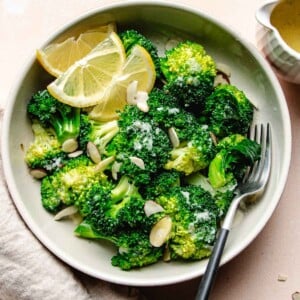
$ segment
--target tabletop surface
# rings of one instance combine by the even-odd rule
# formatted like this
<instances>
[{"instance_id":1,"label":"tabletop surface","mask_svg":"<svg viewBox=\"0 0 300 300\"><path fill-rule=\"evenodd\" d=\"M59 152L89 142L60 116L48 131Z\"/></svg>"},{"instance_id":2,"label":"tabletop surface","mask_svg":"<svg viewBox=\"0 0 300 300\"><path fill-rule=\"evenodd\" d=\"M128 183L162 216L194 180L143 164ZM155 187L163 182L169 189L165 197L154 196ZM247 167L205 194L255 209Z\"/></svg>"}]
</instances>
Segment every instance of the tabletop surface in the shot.
<instances>
[{"instance_id":1,"label":"tabletop surface","mask_svg":"<svg viewBox=\"0 0 300 300\"><path fill-rule=\"evenodd\" d=\"M292 125L292 155L290 171L284 192L274 213L264 229L252 243L238 256L220 268L218 276L211 299L213 300L224 299L262 300L269 299L292 299L292 294L300 290L300 220L299 216L300 208L299 196L300 188L300 157L298 153L300 145L300 100L295 96L300 93L300 85L294 85L280 80L289 109ZM0 0L0 62L1 66L0 77L0 107L5 109L6 101L10 88L22 65L32 53L46 38L51 33L65 23L82 13L99 6L116 2L112 0L48 0L44 1L32 0ZM224 23L230 27L251 43L256 46L255 34L257 29L255 14L256 9L266 1L254 0L249 1L241 0L183 0L178 2L197 8ZM199 278L186 282L169 286L143 288L143 293L150 299L192 299L199 282Z\"/></svg>"}]
</instances>

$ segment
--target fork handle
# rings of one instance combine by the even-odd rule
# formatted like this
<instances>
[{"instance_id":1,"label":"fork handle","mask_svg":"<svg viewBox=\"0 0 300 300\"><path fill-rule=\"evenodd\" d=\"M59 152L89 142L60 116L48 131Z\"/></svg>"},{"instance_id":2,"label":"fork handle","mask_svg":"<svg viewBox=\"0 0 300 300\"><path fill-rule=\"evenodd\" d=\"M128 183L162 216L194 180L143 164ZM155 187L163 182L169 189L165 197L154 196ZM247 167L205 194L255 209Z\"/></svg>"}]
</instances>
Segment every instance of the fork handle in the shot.
<instances>
[{"instance_id":1,"label":"fork handle","mask_svg":"<svg viewBox=\"0 0 300 300\"><path fill-rule=\"evenodd\" d=\"M203 276L200 284L198 290L195 300L207 300L209 296L212 287L215 281L220 261L227 238L229 231L229 229L225 228L221 228L213 249L213 251L211 255L205 272Z\"/></svg>"}]
</instances>

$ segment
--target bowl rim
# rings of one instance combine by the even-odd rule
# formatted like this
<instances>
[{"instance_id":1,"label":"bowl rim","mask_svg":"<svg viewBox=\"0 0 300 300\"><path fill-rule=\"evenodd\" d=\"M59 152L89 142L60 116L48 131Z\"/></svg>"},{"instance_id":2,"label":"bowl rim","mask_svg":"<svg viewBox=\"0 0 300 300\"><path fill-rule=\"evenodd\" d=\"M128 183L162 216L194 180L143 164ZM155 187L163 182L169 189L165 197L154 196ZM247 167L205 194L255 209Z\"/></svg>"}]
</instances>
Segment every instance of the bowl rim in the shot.
<instances>
[{"instance_id":1,"label":"bowl rim","mask_svg":"<svg viewBox=\"0 0 300 300\"><path fill-rule=\"evenodd\" d=\"M157 286L182 282L201 276L203 274L198 267L188 274L178 274L174 277L168 278L159 278L150 282L146 279L140 278L131 278L124 276L105 274L93 271L88 267L81 264L64 254L55 243L53 243L49 237L46 237L27 212L22 200L17 190L9 158L10 157L8 141L9 139L9 125L11 121L15 100L22 82L36 59L33 53L24 66L20 68L20 75L11 88L8 98L14 101L7 101L2 124L1 149L4 179L6 182L13 202L16 207L18 212L33 234L45 247L57 257L70 266L84 273L99 279L114 283L135 286ZM278 99L286 99L278 80L270 66L264 58L252 44L245 40L227 25L219 21L207 13L195 8L175 2L173 3L161 0L130 0L125 2L116 2L105 5L101 5L75 17L57 30L53 31L44 43L52 39L60 34L65 30L84 20L98 13L102 13L114 9L118 9L129 6L141 6L145 5L183 10L207 20L215 24L226 31L247 49L264 70L271 81ZM225 264L246 248L262 230L274 211L279 201L285 186L288 175L291 157L291 144L292 140L291 131L291 126L288 108L285 101L279 102L281 111L285 120L283 131L287 134L283 152L286 154L282 163L282 171L281 175L282 179L273 196L278 199L268 211L264 218L257 221L256 228L246 241L228 253L224 254L221 260L221 265Z\"/></svg>"}]
</instances>

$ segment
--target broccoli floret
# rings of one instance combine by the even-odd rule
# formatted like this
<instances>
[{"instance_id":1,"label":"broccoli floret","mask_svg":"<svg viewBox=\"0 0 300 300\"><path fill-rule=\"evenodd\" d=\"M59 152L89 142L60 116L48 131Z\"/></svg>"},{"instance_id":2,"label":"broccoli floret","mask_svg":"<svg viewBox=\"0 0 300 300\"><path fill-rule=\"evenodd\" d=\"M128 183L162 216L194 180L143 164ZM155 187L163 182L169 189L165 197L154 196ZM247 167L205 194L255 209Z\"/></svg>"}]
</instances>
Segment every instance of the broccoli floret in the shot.
<instances>
[{"instance_id":1,"label":"broccoli floret","mask_svg":"<svg viewBox=\"0 0 300 300\"><path fill-rule=\"evenodd\" d=\"M113 161L113 157L107 159L96 165L85 155L81 155L81 156L71 159L60 169L48 176L42 179L41 186L41 198L43 206L50 212L55 212L60 209L64 205L72 205L80 195L82 193L90 188L95 183L105 181L107 177L104 173L104 169Z\"/></svg>"},{"instance_id":2,"label":"broccoli floret","mask_svg":"<svg viewBox=\"0 0 300 300\"><path fill-rule=\"evenodd\" d=\"M150 55L153 61L155 67L156 73L157 78L161 78L160 60L159 59L157 47L155 46L151 40L136 30L130 29L120 33L119 36L121 39L123 43L127 55L129 55L131 50L135 45L139 45L146 49Z\"/></svg>"},{"instance_id":3,"label":"broccoli floret","mask_svg":"<svg viewBox=\"0 0 300 300\"><path fill-rule=\"evenodd\" d=\"M89 118L88 115L82 114L81 117L81 123L79 137L79 145L81 149L86 149L87 142L92 142L96 145L98 149L101 154L105 154L105 150L107 145L117 133L119 129L118 124L116 120L105 122L100 122Z\"/></svg>"},{"instance_id":4,"label":"broccoli floret","mask_svg":"<svg viewBox=\"0 0 300 300\"><path fill-rule=\"evenodd\" d=\"M159 196L169 191L169 189L175 186L180 186L181 174L175 170L172 170L168 171L162 170L161 172L152 178L151 182L145 186L143 191L142 192L143 196L147 199L154 199Z\"/></svg>"},{"instance_id":5,"label":"broccoli floret","mask_svg":"<svg viewBox=\"0 0 300 300\"><path fill-rule=\"evenodd\" d=\"M163 90L157 88L152 90L147 101L149 108L148 114L157 125L166 131L170 128L173 127L179 130L177 133L180 139L184 139L190 135L190 129L194 127L197 122L196 118L193 114L188 112L180 107L179 103L175 97L167 93Z\"/></svg>"},{"instance_id":6,"label":"broccoli floret","mask_svg":"<svg viewBox=\"0 0 300 300\"><path fill-rule=\"evenodd\" d=\"M150 243L148 234L144 232L140 231L130 231L130 232L119 235L116 244L118 246L119 250L118 254L113 257L111 261L113 266L117 266L124 270L129 270L134 268L138 268L152 264L158 261L162 258L164 250L163 247L153 247Z\"/></svg>"},{"instance_id":7,"label":"broccoli floret","mask_svg":"<svg viewBox=\"0 0 300 300\"><path fill-rule=\"evenodd\" d=\"M192 128L193 130L190 136L188 141L184 141L177 147L173 149L170 153L171 157L164 167L165 169L170 170L174 169L187 175L206 168L210 163L216 152L214 141L206 125Z\"/></svg>"},{"instance_id":8,"label":"broccoli floret","mask_svg":"<svg viewBox=\"0 0 300 300\"><path fill-rule=\"evenodd\" d=\"M65 141L71 139L77 139L80 129L80 109L72 107L66 104L60 102L52 96L51 96L47 90L43 90L38 92L32 96L27 106L27 110L29 115L31 119L37 119L44 127L49 128L53 128L57 136L58 141L62 144Z\"/></svg>"},{"instance_id":9,"label":"broccoli floret","mask_svg":"<svg viewBox=\"0 0 300 300\"><path fill-rule=\"evenodd\" d=\"M54 132L48 129L43 128L43 126L37 121L33 119L32 125L32 129L34 136L34 140L29 146L25 154L25 161L30 168L35 169L40 168L46 170L49 174L61 167L67 159L67 154L62 150L61 145L58 140Z\"/></svg>"},{"instance_id":10,"label":"broccoli floret","mask_svg":"<svg viewBox=\"0 0 300 300\"><path fill-rule=\"evenodd\" d=\"M205 106L203 113L205 117L205 123L209 125L210 129L219 139L235 133L246 134L252 121L253 117L254 107L245 94L245 93L233 85L227 84L223 84L217 86L212 94L206 99Z\"/></svg>"},{"instance_id":11,"label":"broccoli floret","mask_svg":"<svg viewBox=\"0 0 300 300\"><path fill-rule=\"evenodd\" d=\"M153 218L146 217L144 210L145 201L140 194L137 187L129 181L128 177L124 176L115 184L107 182L94 184L79 197L75 204L79 209L80 213L84 216L86 222L90 224L94 229L102 234L102 235L111 236L115 234L120 230L131 228L149 228L153 223Z\"/></svg>"},{"instance_id":12,"label":"broccoli floret","mask_svg":"<svg viewBox=\"0 0 300 300\"><path fill-rule=\"evenodd\" d=\"M182 106L198 115L203 108L206 97L211 94L213 90L214 80L216 73L216 66L212 57L207 54L203 46L195 42L190 41L180 42L177 46L165 52L165 56L160 60L162 72L165 77L167 82L164 88L171 94L177 97Z\"/></svg>"},{"instance_id":13,"label":"broccoli floret","mask_svg":"<svg viewBox=\"0 0 300 300\"><path fill-rule=\"evenodd\" d=\"M172 229L167 244L171 255L171 259L185 259L194 260L209 256L211 252L211 246L215 240L218 224L218 209L210 193L206 191L199 186L194 186L190 185L185 187L175 187L169 190L169 192L156 198L156 202L164 208L164 213L172 218Z\"/></svg>"},{"instance_id":14,"label":"broccoli floret","mask_svg":"<svg viewBox=\"0 0 300 300\"><path fill-rule=\"evenodd\" d=\"M171 148L171 145L168 134L157 125L149 115L141 111L135 106L128 105L120 115L118 122L119 127L119 131L108 146L107 151L108 155L116 155L116 160L120 165L119 174L129 176L137 185L149 183L152 175L156 173L167 162Z\"/></svg>"},{"instance_id":15,"label":"broccoli floret","mask_svg":"<svg viewBox=\"0 0 300 300\"><path fill-rule=\"evenodd\" d=\"M152 264L160 260L163 255L163 247L153 247L150 243L148 234L140 230L120 231L116 234L111 236L102 235L104 234L98 232L88 223L84 221L75 229L75 234L80 237L86 238L93 239L107 240L113 243L118 249L117 254L112 257L111 262L113 266L119 267L123 270L130 270L134 268L138 268Z\"/></svg>"},{"instance_id":16,"label":"broccoli floret","mask_svg":"<svg viewBox=\"0 0 300 300\"><path fill-rule=\"evenodd\" d=\"M234 134L224 138L224 139L219 142L218 147L218 152L209 165L208 174L209 179L211 184L214 188L219 188L225 185L235 179L237 180L241 180L245 172L247 167L253 165L256 160L259 159L261 147L258 143L245 137L245 136L238 134Z\"/></svg>"},{"instance_id":17,"label":"broccoli floret","mask_svg":"<svg viewBox=\"0 0 300 300\"><path fill-rule=\"evenodd\" d=\"M151 228L158 218L157 213L156 215L146 216L144 209L145 201L140 195L136 186L127 179L124 175L116 185L110 182L96 183L90 188L83 193L75 203L84 219L82 223L75 229L75 233L81 237L87 238L104 239L113 242L119 249L119 253L112 258L112 264L126 270L150 264L156 262L162 255L162 249L154 247L149 243L149 233Z\"/></svg>"},{"instance_id":18,"label":"broccoli floret","mask_svg":"<svg viewBox=\"0 0 300 300\"><path fill-rule=\"evenodd\" d=\"M214 188L211 184L207 176L206 176L199 172L197 172L185 178L186 183L192 185L199 186L210 193L214 200L219 212L218 216L221 220L225 215L235 195L235 191L237 187L237 180L234 178L229 182L225 185L219 188Z\"/></svg>"}]
</instances>

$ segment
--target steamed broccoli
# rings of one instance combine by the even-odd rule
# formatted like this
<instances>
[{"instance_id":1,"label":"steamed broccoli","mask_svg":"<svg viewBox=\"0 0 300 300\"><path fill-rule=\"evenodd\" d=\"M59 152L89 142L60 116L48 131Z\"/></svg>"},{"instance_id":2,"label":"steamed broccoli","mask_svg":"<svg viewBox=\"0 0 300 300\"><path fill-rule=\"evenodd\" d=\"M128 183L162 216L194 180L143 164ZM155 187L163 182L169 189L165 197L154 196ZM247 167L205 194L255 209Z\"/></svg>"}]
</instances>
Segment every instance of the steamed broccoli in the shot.
<instances>
[{"instance_id":1,"label":"steamed broccoli","mask_svg":"<svg viewBox=\"0 0 300 300\"><path fill-rule=\"evenodd\" d=\"M105 240L112 242L118 249L117 254L112 257L111 261L113 266L117 266L124 270L129 270L134 268L138 268L149 265L155 263L160 260L163 255L163 247L153 247L150 243L148 234L140 230L120 231L112 236L107 236L102 234L98 232L88 223L84 221L75 229L75 234L80 237L92 239Z\"/></svg>"},{"instance_id":2,"label":"steamed broccoli","mask_svg":"<svg viewBox=\"0 0 300 300\"><path fill-rule=\"evenodd\" d=\"M182 108L178 102L177 98L167 93L163 90L157 88L152 90L147 101L149 108L148 114L157 125L166 131L172 127L181 130L177 132L180 139L184 139L191 135L190 129L193 130L194 126L198 126L197 121L194 115L188 112Z\"/></svg>"},{"instance_id":3,"label":"steamed broccoli","mask_svg":"<svg viewBox=\"0 0 300 300\"><path fill-rule=\"evenodd\" d=\"M217 137L221 138L235 133L246 134L253 118L254 107L245 94L245 93L233 85L225 84L217 86L214 91L206 100L203 114L205 118L205 123L209 125L210 129Z\"/></svg>"},{"instance_id":4,"label":"steamed broccoli","mask_svg":"<svg viewBox=\"0 0 300 300\"><path fill-rule=\"evenodd\" d=\"M237 180L241 180L243 175L245 172L247 167L253 165L256 160L260 158L260 151L261 147L258 143L245 137L245 136L238 134L233 134L221 140L218 144L218 152L209 165L208 175L211 185L215 188L219 188L225 185L235 179Z\"/></svg>"},{"instance_id":5,"label":"steamed broccoli","mask_svg":"<svg viewBox=\"0 0 300 300\"><path fill-rule=\"evenodd\" d=\"M219 188L214 188L211 184L208 177L201 173L197 172L185 178L185 182L188 184L198 186L210 193L213 198L218 209L218 218L222 219L226 213L234 197L237 186L237 180L234 178L223 186Z\"/></svg>"},{"instance_id":6,"label":"steamed broccoli","mask_svg":"<svg viewBox=\"0 0 300 300\"><path fill-rule=\"evenodd\" d=\"M34 141L31 143L26 151L25 157L25 161L30 168L34 169L41 168L45 170L50 173L61 167L64 163L67 158L67 154L62 150L61 145L58 141L56 135L50 130L44 128L37 120L33 120L32 124L32 128L34 136Z\"/></svg>"},{"instance_id":7,"label":"steamed broccoli","mask_svg":"<svg viewBox=\"0 0 300 300\"><path fill-rule=\"evenodd\" d=\"M218 209L210 193L198 186L189 185L185 187L173 187L166 193L156 198L156 202L164 208L164 213L172 218L172 229L169 238L166 242L170 251L171 259L187 259L191 260L198 259L209 256L211 252L211 248L216 236L218 225Z\"/></svg>"},{"instance_id":8,"label":"steamed broccoli","mask_svg":"<svg viewBox=\"0 0 300 300\"><path fill-rule=\"evenodd\" d=\"M155 68L156 72L156 76L157 78L161 78L160 62L158 55L158 51L156 47L151 40L139 32L135 30L131 29L121 32L119 35L123 43L127 55L130 54L131 49L136 45L139 45L146 49L150 55L153 61Z\"/></svg>"},{"instance_id":9,"label":"steamed broccoli","mask_svg":"<svg viewBox=\"0 0 300 300\"><path fill-rule=\"evenodd\" d=\"M163 252L162 248L153 247L150 243L149 238L149 233L151 228L157 219L157 216L146 216L144 209L145 201L139 193L137 188L125 175L116 184L107 181L102 183L96 183L83 193L81 195L75 203L84 219L82 223L74 230L79 237L109 240L119 248L119 253L112 258L112 264L126 270L150 264L155 262L162 256Z\"/></svg>"},{"instance_id":10,"label":"steamed broccoli","mask_svg":"<svg viewBox=\"0 0 300 300\"><path fill-rule=\"evenodd\" d=\"M107 145L117 133L119 129L118 128L118 124L116 120L105 122L100 122L89 118L88 115L81 114L81 123L79 137L79 144L81 149L86 149L86 146L89 141L94 143L98 149L101 154L105 153L105 149Z\"/></svg>"},{"instance_id":11,"label":"steamed broccoli","mask_svg":"<svg viewBox=\"0 0 300 300\"><path fill-rule=\"evenodd\" d=\"M167 133L158 126L149 115L141 111L135 106L128 105L121 113L118 122L119 128L119 132L111 141L107 148L107 155L116 155L116 160L120 165L119 174L128 176L137 184L148 184L155 173L164 166L168 159L171 148L171 144Z\"/></svg>"},{"instance_id":12,"label":"steamed broccoli","mask_svg":"<svg viewBox=\"0 0 300 300\"><path fill-rule=\"evenodd\" d=\"M193 125L195 126L189 129L192 131L187 141L183 141L179 146L173 149L170 153L170 158L164 167L167 170L176 170L185 174L188 175L197 171L205 169L210 163L216 152L214 141L210 133L205 125L199 126Z\"/></svg>"},{"instance_id":13,"label":"steamed broccoli","mask_svg":"<svg viewBox=\"0 0 300 300\"><path fill-rule=\"evenodd\" d=\"M48 176L42 179L41 186L41 198L43 206L50 212L56 212L64 205L73 205L80 194L91 187L95 183L106 181L107 176L104 173L105 168L113 161L113 157L105 159L96 166L86 155L81 155L81 156L71 159L60 169Z\"/></svg>"},{"instance_id":14,"label":"steamed broccoli","mask_svg":"<svg viewBox=\"0 0 300 300\"><path fill-rule=\"evenodd\" d=\"M43 90L38 92L32 96L27 106L27 110L29 115L31 119L37 119L44 127L49 128L53 128L57 136L58 141L62 144L66 140L72 139L76 140L79 134L80 128L80 109L68 105L60 102L52 96L51 96L47 90Z\"/></svg>"},{"instance_id":15,"label":"steamed broccoli","mask_svg":"<svg viewBox=\"0 0 300 300\"><path fill-rule=\"evenodd\" d=\"M166 91L178 98L182 106L198 115L203 108L206 97L211 94L213 90L214 80L216 73L216 66L212 57L207 54L203 46L195 42L189 41L185 41L180 43L175 47L167 51L166 52L165 57L161 58L161 70L165 77L167 82L164 88Z\"/></svg>"},{"instance_id":16,"label":"steamed broccoli","mask_svg":"<svg viewBox=\"0 0 300 300\"><path fill-rule=\"evenodd\" d=\"M169 191L169 189L174 187L175 186L180 186L181 182L181 173L175 170L164 170L152 178L152 179L150 183L146 185L142 191L143 196L147 199L154 199L159 196Z\"/></svg>"},{"instance_id":17,"label":"steamed broccoli","mask_svg":"<svg viewBox=\"0 0 300 300\"><path fill-rule=\"evenodd\" d=\"M123 176L116 185L112 183L105 182L91 185L91 188L80 196L75 204L80 207L80 213L85 217L85 222L89 224L97 231L106 236L111 236L120 230L137 227L141 229L151 226L151 218L147 218L144 211L144 207L145 201L140 194L137 187L125 176Z\"/></svg>"}]
</instances>

